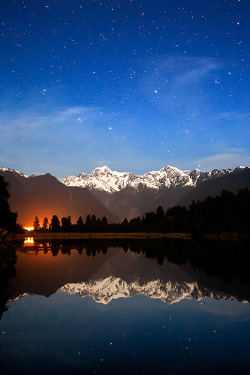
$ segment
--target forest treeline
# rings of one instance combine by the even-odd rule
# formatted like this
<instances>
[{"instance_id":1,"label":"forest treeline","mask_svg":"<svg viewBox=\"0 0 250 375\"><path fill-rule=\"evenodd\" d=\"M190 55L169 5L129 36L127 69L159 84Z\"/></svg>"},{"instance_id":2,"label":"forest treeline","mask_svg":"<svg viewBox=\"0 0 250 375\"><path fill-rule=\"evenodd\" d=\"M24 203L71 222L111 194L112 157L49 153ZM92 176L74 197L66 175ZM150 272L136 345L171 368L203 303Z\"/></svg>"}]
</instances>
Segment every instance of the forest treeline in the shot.
<instances>
[{"instance_id":1,"label":"forest treeline","mask_svg":"<svg viewBox=\"0 0 250 375\"><path fill-rule=\"evenodd\" d=\"M235 232L246 233L250 233L250 191L247 189L242 189L236 194L224 190L221 195L214 198L208 197L205 201L193 203L187 208L183 206L177 206L169 209L165 212L160 205L155 212L147 212L142 218L138 217L128 221L126 218L119 224L109 223L106 217L98 218L94 215L87 215L85 220L80 216L76 223L72 223L70 216L59 219L55 214L50 222L46 216L41 223L37 215L34 221L34 231L69 232L149 232L172 233L180 232L181 233L221 233L226 232L230 233Z\"/></svg>"}]
</instances>

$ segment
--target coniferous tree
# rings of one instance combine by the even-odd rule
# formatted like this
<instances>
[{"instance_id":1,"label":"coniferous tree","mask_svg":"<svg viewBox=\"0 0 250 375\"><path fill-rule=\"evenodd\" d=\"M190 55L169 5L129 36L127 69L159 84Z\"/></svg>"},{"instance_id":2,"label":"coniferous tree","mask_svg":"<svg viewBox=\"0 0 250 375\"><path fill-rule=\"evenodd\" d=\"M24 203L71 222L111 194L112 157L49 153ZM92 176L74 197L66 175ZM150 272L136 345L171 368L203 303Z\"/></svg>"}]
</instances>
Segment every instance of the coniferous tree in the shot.
<instances>
[{"instance_id":1,"label":"coniferous tree","mask_svg":"<svg viewBox=\"0 0 250 375\"><path fill-rule=\"evenodd\" d=\"M92 216L88 215L86 217L86 226L89 227L91 223L91 217Z\"/></svg>"},{"instance_id":2,"label":"coniferous tree","mask_svg":"<svg viewBox=\"0 0 250 375\"><path fill-rule=\"evenodd\" d=\"M100 224L100 229L103 233L104 232L108 230L108 222L106 217L105 216L101 219Z\"/></svg>"},{"instance_id":3,"label":"coniferous tree","mask_svg":"<svg viewBox=\"0 0 250 375\"><path fill-rule=\"evenodd\" d=\"M35 216L35 219L33 223L34 230L37 231L40 229L40 222L38 216Z\"/></svg>"},{"instance_id":4,"label":"coniferous tree","mask_svg":"<svg viewBox=\"0 0 250 375\"><path fill-rule=\"evenodd\" d=\"M122 231L127 232L128 230L128 226L129 226L127 218L125 218L122 223L120 227Z\"/></svg>"},{"instance_id":5,"label":"coniferous tree","mask_svg":"<svg viewBox=\"0 0 250 375\"><path fill-rule=\"evenodd\" d=\"M82 216L81 215L77 221L77 225L79 226L83 226L84 225Z\"/></svg>"},{"instance_id":6,"label":"coniferous tree","mask_svg":"<svg viewBox=\"0 0 250 375\"><path fill-rule=\"evenodd\" d=\"M103 225L107 225L108 222L106 217L104 216L101 221L102 226Z\"/></svg>"},{"instance_id":7,"label":"coniferous tree","mask_svg":"<svg viewBox=\"0 0 250 375\"><path fill-rule=\"evenodd\" d=\"M48 228L48 219L46 216L43 220L42 228L43 230L47 230Z\"/></svg>"},{"instance_id":8,"label":"coniferous tree","mask_svg":"<svg viewBox=\"0 0 250 375\"><path fill-rule=\"evenodd\" d=\"M82 216L80 216L77 221L77 230L79 231L83 231L84 227L84 224Z\"/></svg>"},{"instance_id":9,"label":"coniferous tree","mask_svg":"<svg viewBox=\"0 0 250 375\"><path fill-rule=\"evenodd\" d=\"M159 206L156 211L157 218L158 220L162 220L164 217L164 211L162 207L163 206Z\"/></svg>"},{"instance_id":10,"label":"coniferous tree","mask_svg":"<svg viewBox=\"0 0 250 375\"><path fill-rule=\"evenodd\" d=\"M69 215L68 217L64 217L61 219L61 223L62 231L65 232L70 232L71 230L71 218Z\"/></svg>"},{"instance_id":11,"label":"coniferous tree","mask_svg":"<svg viewBox=\"0 0 250 375\"><path fill-rule=\"evenodd\" d=\"M53 216L50 224L50 228L52 232L59 232L61 228L59 218L58 220L58 216L54 215Z\"/></svg>"}]
</instances>

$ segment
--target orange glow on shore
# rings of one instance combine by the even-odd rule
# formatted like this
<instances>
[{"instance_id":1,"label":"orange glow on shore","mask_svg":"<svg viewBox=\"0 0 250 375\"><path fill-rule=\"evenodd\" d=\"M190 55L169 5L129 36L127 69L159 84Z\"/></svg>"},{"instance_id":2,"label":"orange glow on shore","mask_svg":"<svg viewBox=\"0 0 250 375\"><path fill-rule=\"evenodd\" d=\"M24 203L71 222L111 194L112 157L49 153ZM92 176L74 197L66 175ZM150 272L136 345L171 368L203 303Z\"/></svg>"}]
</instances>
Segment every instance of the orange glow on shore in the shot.
<instances>
[{"instance_id":1,"label":"orange glow on shore","mask_svg":"<svg viewBox=\"0 0 250 375\"><path fill-rule=\"evenodd\" d=\"M34 227L32 226L28 227L24 227L25 230L29 231L33 231L34 229Z\"/></svg>"},{"instance_id":2,"label":"orange glow on shore","mask_svg":"<svg viewBox=\"0 0 250 375\"><path fill-rule=\"evenodd\" d=\"M24 241L24 245L33 245L34 243L34 238L32 237L26 237Z\"/></svg>"}]
</instances>

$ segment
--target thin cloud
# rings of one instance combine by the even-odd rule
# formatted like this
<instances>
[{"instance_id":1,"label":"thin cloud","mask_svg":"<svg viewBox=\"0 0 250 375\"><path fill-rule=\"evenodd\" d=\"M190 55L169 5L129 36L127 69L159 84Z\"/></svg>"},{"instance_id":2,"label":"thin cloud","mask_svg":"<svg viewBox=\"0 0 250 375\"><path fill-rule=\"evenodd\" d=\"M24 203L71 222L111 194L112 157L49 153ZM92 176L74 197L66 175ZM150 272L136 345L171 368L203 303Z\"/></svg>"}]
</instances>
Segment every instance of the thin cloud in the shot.
<instances>
[{"instance_id":1,"label":"thin cloud","mask_svg":"<svg viewBox=\"0 0 250 375\"><path fill-rule=\"evenodd\" d=\"M177 67L172 66L172 68L177 69L177 72L174 79L176 84L183 85L191 84L195 82L196 83L203 79L207 78L211 72L221 69L222 66L223 65L210 58L197 58L193 57L191 58L184 58L183 62L178 64L178 61L173 61L175 66L177 63ZM181 68L182 71L179 74L178 70Z\"/></svg>"},{"instance_id":2,"label":"thin cloud","mask_svg":"<svg viewBox=\"0 0 250 375\"><path fill-rule=\"evenodd\" d=\"M203 87L213 84L219 71L223 69L224 65L216 60L209 57L176 57L170 56L169 58L160 60L151 65L144 79L145 95L150 103L167 116L173 125L179 121L191 121L192 125L198 126L199 121L203 120L212 109L213 97L208 95L208 91Z\"/></svg>"},{"instance_id":3,"label":"thin cloud","mask_svg":"<svg viewBox=\"0 0 250 375\"><path fill-rule=\"evenodd\" d=\"M250 112L237 112L230 111L226 112L223 112L218 114L214 119L219 120L217 119L230 120L244 120L242 121L250 120Z\"/></svg>"},{"instance_id":4,"label":"thin cloud","mask_svg":"<svg viewBox=\"0 0 250 375\"><path fill-rule=\"evenodd\" d=\"M166 76L169 76L169 80L174 84L183 85L189 84L193 84L194 79L197 82L202 79L207 78L211 72L219 70L223 68L223 64L218 62L214 59L206 57L171 57L162 61L157 64L157 75L159 70L164 71Z\"/></svg>"}]
</instances>

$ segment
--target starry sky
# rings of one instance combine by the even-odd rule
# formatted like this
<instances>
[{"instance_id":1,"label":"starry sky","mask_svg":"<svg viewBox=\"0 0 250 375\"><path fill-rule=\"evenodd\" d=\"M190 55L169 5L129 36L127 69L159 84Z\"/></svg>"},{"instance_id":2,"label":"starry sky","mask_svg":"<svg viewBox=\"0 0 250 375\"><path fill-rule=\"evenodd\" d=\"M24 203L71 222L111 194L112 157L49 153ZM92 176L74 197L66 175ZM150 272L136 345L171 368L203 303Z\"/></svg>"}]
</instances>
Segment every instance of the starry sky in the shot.
<instances>
[{"instance_id":1,"label":"starry sky","mask_svg":"<svg viewBox=\"0 0 250 375\"><path fill-rule=\"evenodd\" d=\"M250 165L250 72L250 0L99 0L1 0L0 30L0 165L29 174L41 174L49 172L58 177L70 174L89 173L98 166L107 165L113 170L128 171L138 174L170 165L183 169L197 168L206 171L216 168L233 168L239 165Z\"/></svg>"}]
</instances>

